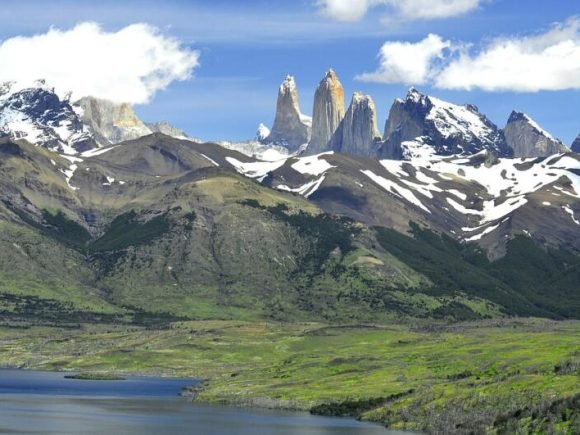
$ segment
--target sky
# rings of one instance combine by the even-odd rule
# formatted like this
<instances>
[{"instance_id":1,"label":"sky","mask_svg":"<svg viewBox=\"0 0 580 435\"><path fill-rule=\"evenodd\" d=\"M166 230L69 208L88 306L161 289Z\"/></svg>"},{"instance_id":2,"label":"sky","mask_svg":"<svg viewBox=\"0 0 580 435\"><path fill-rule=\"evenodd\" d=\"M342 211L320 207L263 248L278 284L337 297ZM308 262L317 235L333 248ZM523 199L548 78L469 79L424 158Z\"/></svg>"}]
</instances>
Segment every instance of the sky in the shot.
<instances>
[{"instance_id":1,"label":"sky","mask_svg":"<svg viewBox=\"0 0 580 435\"><path fill-rule=\"evenodd\" d=\"M75 97L87 94L131 102L141 118L147 121L166 120L196 137L208 140L241 140L253 138L259 123L273 124L278 86L288 73L296 77L302 112L311 116L315 88L328 68L335 69L344 87L348 105L353 91L361 91L372 96L377 106L379 127L382 131L393 98L404 97L410 85L427 94L459 104L472 103L502 128L513 108L527 113L545 129L569 145L580 132L580 18L577 0L340 0L167 0L161 1L3 0L0 12L0 81L45 78L56 87L69 88Z\"/></svg>"}]
</instances>

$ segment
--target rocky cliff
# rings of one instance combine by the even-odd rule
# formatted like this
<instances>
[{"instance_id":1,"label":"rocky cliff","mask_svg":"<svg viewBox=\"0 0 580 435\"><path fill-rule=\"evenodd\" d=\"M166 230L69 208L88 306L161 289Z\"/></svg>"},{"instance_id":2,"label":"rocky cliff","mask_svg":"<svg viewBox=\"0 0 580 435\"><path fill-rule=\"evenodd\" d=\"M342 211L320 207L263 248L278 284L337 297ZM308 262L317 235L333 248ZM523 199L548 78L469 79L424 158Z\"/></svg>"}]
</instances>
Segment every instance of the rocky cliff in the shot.
<instances>
[{"instance_id":1,"label":"rocky cliff","mask_svg":"<svg viewBox=\"0 0 580 435\"><path fill-rule=\"evenodd\" d=\"M343 119L330 142L330 148L335 151L350 154L369 157L376 156L378 146L380 142L380 134L377 127L376 107L371 97L358 92L354 92L351 103Z\"/></svg>"},{"instance_id":2,"label":"rocky cliff","mask_svg":"<svg viewBox=\"0 0 580 435\"><path fill-rule=\"evenodd\" d=\"M300 110L297 87L293 76L288 75L282 83L279 89L278 95L276 112L274 124L269 135L263 142L272 143L285 146L291 151L295 151L301 146L308 143L310 139L312 120L311 118L302 114Z\"/></svg>"},{"instance_id":3,"label":"rocky cliff","mask_svg":"<svg viewBox=\"0 0 580 435\"><path fill-rule=\"evenodd\" d=\"M560 141L544 130L532 119L524 113L513 111L510 116L504 131L507 144L513 149L514 157L545 157L550 155L569 151L569 149Z\"/></svg>"},{"instance_id":4,"label":"rocky cliff","mask_svg":"<svg viewBox=\"0 0 580 435\"><path fill-rule=\"evenodd\" d=\"M82 120L91 128L97 141L103 146L117 143L138 138L152 133L151 129L144 124L137 116L130 105L125 103L118 104L110 101L91 97L84 97L76 104L80 107Z\"/></svg>"},{"instance_id":5,"label":"rocky cliff","mask_svg":"<svg viewBox=\"0 0 580 435\"><path fill-rule=\"evenodd\" d=\"M344 98L344 90L334 70L330 69L319 84L315 93L313 110L312 131L312 136L307 151L308 154L316 154L326 150L332 137L336 131L345 115Z\"/></svg>"}]
</instances>

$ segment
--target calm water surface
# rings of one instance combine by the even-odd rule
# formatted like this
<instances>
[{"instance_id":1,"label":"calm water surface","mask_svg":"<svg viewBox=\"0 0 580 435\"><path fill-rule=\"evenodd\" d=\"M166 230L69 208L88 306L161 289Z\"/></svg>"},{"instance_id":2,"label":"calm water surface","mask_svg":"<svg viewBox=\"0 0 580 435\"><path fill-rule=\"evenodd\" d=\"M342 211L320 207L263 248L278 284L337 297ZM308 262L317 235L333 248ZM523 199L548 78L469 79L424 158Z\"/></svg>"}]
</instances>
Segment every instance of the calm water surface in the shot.
<instances>
[{"instance_id":1,"label":"calm water surface","mask_svg":"<svg viewBox=\"0 0 580 435\"><path fill-rule=\"evenodd\" d=\"M13 370L0 370L0 433L29 434L99 434L121 435L132 434L269 435L327 435L331 434L366 435L394 435L400 432L386 430L380 426L362 423L349 419L317 417L307 413L197 405L177 396L182 386L194 383L191 379L144 378L132 377L122 381L91 381L64 379L64 373L59 373Z\"/></svg>"}]
</instances>

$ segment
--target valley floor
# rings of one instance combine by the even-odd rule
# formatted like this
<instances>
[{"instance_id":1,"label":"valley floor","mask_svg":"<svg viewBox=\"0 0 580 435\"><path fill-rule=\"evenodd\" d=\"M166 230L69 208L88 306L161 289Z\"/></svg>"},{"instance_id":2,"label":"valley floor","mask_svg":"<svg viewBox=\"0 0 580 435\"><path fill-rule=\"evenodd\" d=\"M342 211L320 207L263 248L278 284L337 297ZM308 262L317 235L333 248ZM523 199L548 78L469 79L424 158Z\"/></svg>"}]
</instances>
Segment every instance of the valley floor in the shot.
<instances>
[{"instance_id":1,"label":"valley floor","mask_svg":"<svg viewBox=\"0 0 580 435\"><path fill-rule=\"evenodd\" d=\"M108 325L85 325L79 329L33 326L29 328L0 328L0 366L122 374L156 374L207 379L194 400L233 405L303 409L326 415L343 415L381 422L390 427L434 433L517 433L578 433L580 429L580 321L558 322L531 319L527 320L495 320L449 325L368 325L334 326L311 323L267 323L228 321L179 322L163 329L130 328Z\"/></svg>"}]
</instances>

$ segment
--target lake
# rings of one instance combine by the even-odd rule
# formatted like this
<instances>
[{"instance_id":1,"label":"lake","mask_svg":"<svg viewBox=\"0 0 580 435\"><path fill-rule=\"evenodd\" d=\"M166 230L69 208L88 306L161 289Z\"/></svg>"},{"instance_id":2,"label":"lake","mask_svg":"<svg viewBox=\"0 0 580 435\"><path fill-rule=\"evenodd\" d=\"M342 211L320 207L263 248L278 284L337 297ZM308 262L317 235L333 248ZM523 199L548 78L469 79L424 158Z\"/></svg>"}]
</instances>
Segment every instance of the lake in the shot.
<instances>
[{"instance_id":1,"label":"lake","mask_svg":"<svg viewBox=\"0 0 580 435\"><path fill-rule=\"evenodd\" d=\"M191 379L181 379L146 377L129 377L123 381L97 381L65 379L63 373L1 369L0 374L0 433L41 434L157 434L244 435L325 435L333 434L366 435L395 435L401 432L387 430L377 425L364 423L349 419L312 416L308 413L258 409L249 409L193 404L188 399L177 396L182 386L194 383Z\"/></svg>"}]
</instances>

